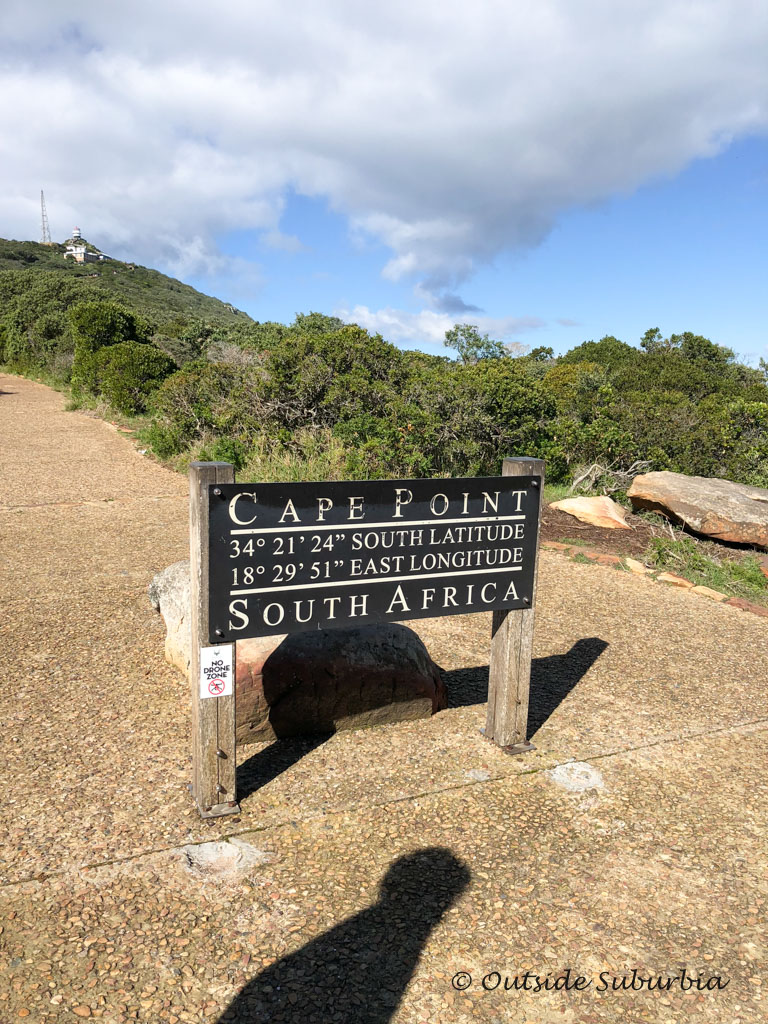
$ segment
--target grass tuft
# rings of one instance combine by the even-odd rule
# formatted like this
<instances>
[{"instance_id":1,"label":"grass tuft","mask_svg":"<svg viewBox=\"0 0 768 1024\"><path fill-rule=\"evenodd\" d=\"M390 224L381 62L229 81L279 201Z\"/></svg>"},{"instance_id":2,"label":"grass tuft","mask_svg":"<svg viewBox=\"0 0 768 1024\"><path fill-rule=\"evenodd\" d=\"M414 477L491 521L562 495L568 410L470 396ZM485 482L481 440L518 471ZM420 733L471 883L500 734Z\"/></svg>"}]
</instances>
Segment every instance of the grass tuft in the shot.
<instances>
[{"instance_id":1,"label":"grass tuft","mask_svg":"<svg viewBox=\"0 0 768 1024\"><path fill-rule=\"evenodd\" d=\"M694 540L686 537L674 540L664 537L651 539L644 557L647 564L660 571L671 571L697 585L702 585L729 595L765 603L768 598L768 579L762 574L759 559L753 555L746 555L739 559L725 558L721 560L705 555Z\"/></svg>"}]
</instances>

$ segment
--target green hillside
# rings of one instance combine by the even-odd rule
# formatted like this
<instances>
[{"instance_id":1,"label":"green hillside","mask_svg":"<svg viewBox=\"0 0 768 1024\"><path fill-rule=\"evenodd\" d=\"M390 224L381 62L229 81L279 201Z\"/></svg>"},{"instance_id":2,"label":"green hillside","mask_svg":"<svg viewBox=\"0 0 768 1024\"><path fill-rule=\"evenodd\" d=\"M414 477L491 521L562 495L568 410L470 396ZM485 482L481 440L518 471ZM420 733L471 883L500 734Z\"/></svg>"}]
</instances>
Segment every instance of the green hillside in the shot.
<instances>
[{"instance_id":1,"label":"green hillside","mask_svg":"<svg viewBox=\"0 0 768 1024\"><path fill-rule=\"evenodd\" d=\"M349 478L486 475L499 472L502 455L520 452L545 458L550 482L590 479L600 489L618 493L639 467L730 479L768 487L768 365L755 368L739 363L733 351L689 330L664 337L658 327L646 331L638 348L612 336L583 342L559 358L544 346L518 357L468 323L446 331L446 345L458 351L458 359L401 350L359 327L317 312L297 313L292 324L262 323L157 271L110 259L81 265L64 259L64 246L0 240L0 365L70 387L75 402L100 402L124 415L147 414L145 441L162 459L225 459L254 479Z\"/></svg>"},{"instance_id":2,"label":"green hillside","mask_svg":"<svg viewBox=\"0 0 768 1024\"><path fill-rule=\"evenodd\" d=\"M64 257L65 245L59 244L48 246L33 242L0 239L0 274L5 271L22 271L34 278L51 275L77 289L78 299L115 299L138 311L146 311L158 322L174 320L179 314L222 323L249 323L251 318L227 304L159 272L139 265L111 259L102 263L78 264ZM80 243L88 245L84 238Z\"/></svg>"}]
</instances>

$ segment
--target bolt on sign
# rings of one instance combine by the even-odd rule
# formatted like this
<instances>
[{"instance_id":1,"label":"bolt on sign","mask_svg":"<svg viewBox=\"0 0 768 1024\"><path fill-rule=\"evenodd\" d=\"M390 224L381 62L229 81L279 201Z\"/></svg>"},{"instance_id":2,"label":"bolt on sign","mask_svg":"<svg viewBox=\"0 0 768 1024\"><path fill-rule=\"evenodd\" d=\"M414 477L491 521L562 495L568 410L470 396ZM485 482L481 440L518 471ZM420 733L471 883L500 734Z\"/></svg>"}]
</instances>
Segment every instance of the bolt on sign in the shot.
<instances>
[{"instance_id":1,"label":"bolt on sign","mask_svg":"<svg viewBox=\"0 0 768 1024\"><path fill-rule=\"evenodd\" d=\"M207 817L237 811L235 765L236 640L266 636L483 611L493 611L486 737L513 754L532 749L526 738L543 464L542 459L504 459L502 477L301 483L234 483L234 468L226 463L193 463L190 468L190 524L193 678L199 682L193 689L193 790L200 814Z\"/></svg>"},{"instance_id":2,"label":"bolt on sign","mask_svg":"<svg viewBox=\"0 0 768 1024\"><path fill-rule=\"evenodd\" d=\"M209 642L489 610L523 608L531 604L539 501L533 477L432 480L373 481L358 483L232 484L209 489L209 561L210 567Z\"/></svg>"}]
</instances>

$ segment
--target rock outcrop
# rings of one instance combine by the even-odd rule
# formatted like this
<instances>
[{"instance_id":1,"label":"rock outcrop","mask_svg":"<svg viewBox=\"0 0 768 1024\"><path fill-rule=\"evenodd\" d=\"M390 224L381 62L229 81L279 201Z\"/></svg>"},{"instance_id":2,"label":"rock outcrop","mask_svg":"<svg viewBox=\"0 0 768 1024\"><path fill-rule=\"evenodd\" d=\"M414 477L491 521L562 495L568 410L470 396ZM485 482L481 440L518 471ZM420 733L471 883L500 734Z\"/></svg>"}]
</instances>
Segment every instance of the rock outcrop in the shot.
<instances>
[{"instance_id":1,"label":"rock outcrop","mask_svg":"<svg viewBox=\"0 0 768 1024\"><path fill-rule=\"evenodd\" d=\"M549 508L560 510L569 514L581 521L594 526L611 529L632 529L625 521L625 512L623 508L606 495L596 497L579 497L569 498L550 503Z\"/></svg>"},{"instance_id":2,"label":"rock outcrop","mask_svg":"<svg viewBox=\"0 0 768 1024\"><path fill-rule=\"evenodd\" d=\"M714 478L693 477L669 472L653 472L635 477L628 494L635 508L657 511L694 532L716 540L768 548L768 490Z\"/></svg>"},{"instance_id":3,"label":"rock outcrop","mask_svg":"<svg viewBox=\"0 0 768 1024\"><path fill-rule=\"evenodd\" d=\"M236 659L236 735L238 744L261 742L282 737L317 734L428 717L448 704L441 674L414 630L393 623L344 629L320 631L237 641ZM148 589L153 606L162 614L166 625L166 658L188 676L190 660L189 562L178 562L157 575Z\"/></svg>"},{"instance_id":4,"label":"rock outcrop","mask_svg":"<svg viewBox=\"0 0 768 1024\"><path fill-rule=\"evenodd\" d=\"M185 560L173 564L156 575L149 586L149 596L151 604L163 617L166 628L165 651L166 659L188 677L189 672L191 641L189 614L190 610L190 574L189 561Z\"/></svg>"}]
</instances>

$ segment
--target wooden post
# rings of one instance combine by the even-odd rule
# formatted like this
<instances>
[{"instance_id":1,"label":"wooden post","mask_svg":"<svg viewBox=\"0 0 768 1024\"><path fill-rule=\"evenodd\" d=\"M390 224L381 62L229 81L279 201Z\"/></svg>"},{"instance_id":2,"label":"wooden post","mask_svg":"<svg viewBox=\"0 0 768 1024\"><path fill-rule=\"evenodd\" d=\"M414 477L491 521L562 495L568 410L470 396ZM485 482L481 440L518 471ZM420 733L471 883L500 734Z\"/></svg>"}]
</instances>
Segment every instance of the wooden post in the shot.
<instances>
[{"instance_id":1,"label":"wooden post","mask_svg":"<svg viewBox=\"0 0 768 1024\"><path fill-rule=\"evenodd\" d=\"M541 484L538 488L537 534L535 540L533 591L530 595L530 606L519 610L497 610L493 612L489 678L489 692L485 736L510 753L522 753L535 748L527 740L527 728L538 559L539 528L545 464L543 460L531 458L504 458L502 476L541 476Z\"/></svg>"},{"instance_id":2,"label":"wooden post","mask_svg":"<svg viewBox=\"0 0 768 1024\"><path fill-rule=\"evenodd\" d=\"M211 646L208 633L209 623L209 485L234 483L234 467L224 462L192 462L189 469L190 495L190 576L191 644L190 680L192 699L193 793L200 815L206 818L239 812L236 797L235 701L234 686L236 667L233 643L232 656L233 691L231 695L203 699L200 692L201 648Z\"/></svg>"}]
</instances>

